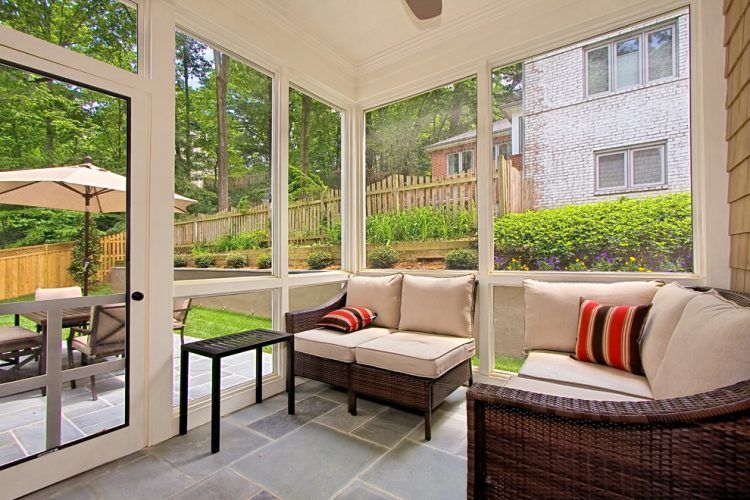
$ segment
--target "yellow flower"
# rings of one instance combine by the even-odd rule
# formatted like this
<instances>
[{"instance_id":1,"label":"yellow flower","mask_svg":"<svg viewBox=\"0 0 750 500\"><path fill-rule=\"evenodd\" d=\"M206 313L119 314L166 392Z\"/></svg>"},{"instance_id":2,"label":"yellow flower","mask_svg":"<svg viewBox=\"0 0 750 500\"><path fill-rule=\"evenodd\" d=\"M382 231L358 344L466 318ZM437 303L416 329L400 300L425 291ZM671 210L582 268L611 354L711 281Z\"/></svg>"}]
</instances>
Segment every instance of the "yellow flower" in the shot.
<instances>
[{"instance_id":1,"label":"yellow flower","mask_svg":"<svg viewBox=\"0 0 750 500\"><path fill-rule=\"evenodd\" d=\"M638 270L639 272L643 272L644 270L644 268L643 267L639 267Z\"/></svg>"},{"instance_id":2,"label":"yellow flower","mask_svg":"<svg viewBox=\"0 0 750 500\"><path fill-rule=\"evenodd\" d=\"M633 256L631 256L630 259L631 262L635 262L636 260L637 259Z\"/></svg>"},{"instance_id":3,"label":"yellow flower","mask_svg":"<svg viewBox=\"0 0 750 500\"><path fill-rule=\"evenodd\" d=\"M650 273L653 272L651 269L647 269L646 272Z\"/></svg>"},{"instance_id":4,"label":"yellow flower","mask_svg":"<svg viewBox=\"0 0 750 500\"><path fill-rule=\"evenodd\" d=\"M580 262L580 259L578 258L576 258L576 262Z\"/></svg>"}]
</instances>

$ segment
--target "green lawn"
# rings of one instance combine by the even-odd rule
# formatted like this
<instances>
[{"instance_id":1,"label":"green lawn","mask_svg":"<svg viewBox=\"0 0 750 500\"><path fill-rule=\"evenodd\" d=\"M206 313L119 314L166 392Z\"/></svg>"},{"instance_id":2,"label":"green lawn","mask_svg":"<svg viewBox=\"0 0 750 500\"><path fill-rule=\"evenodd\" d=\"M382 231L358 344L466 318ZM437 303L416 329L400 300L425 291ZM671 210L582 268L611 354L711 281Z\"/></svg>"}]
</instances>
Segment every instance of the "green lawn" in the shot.
<instances>
[{"instance_id":1,"label":"green lawn","mask_svg":"<svg viewBox=\"0 0 750 500\"><path fill-rule=\"evenodd\" d=\"M272 328L272 322L269 318L265 318L236 312L209 308L198 306L192 306L188 315L187 323L185 331L186 336L204 339L257 328Z\"/></svg>"},{"instance_id":2,"label":"green lawn","mask_svg":"<svg viewBox=\"0 0 750 500\"><path fill-rule=\"evenodd\" d=\"M515 357L496 355L495 360L495 370L507 371L510 372L517 373L525 360L523 357ZM472 365L477 366L479 365L479 355L472 356Z\"/></svg>"}]
</instances>

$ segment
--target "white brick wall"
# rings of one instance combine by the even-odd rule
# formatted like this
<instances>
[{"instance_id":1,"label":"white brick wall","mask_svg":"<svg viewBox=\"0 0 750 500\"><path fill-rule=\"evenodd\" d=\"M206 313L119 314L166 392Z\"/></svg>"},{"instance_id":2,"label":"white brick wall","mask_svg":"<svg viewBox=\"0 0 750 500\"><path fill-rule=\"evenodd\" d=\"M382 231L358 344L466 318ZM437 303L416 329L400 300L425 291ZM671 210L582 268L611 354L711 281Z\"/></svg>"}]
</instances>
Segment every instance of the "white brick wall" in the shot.
<instances>
[{"instance_id":1,"label":"white brick wall","mask_svg":"<svg viewBox=\"0 0 750 500\"><path fill-rule=\"evenodd\" d=\"M678 75L672 79L644 85L602 96L586 97L584 81L584 47L588 44L579 44L568 50L561 50L548 57L539 57L526 62L524 75L525 145L524 164L526 175L533 179L535 208L547 208L570 204L580 204L619 198L624 195L631 197L643 197L670 192L690 191L690 147L689 22L687 12L678 17ZM666 142L667 172L668 189L605 195L595 195L594 173L595 151L660 141ZM643 23L626 31L641 31L648 24ZM661 18L650 23L666 20Z\"/></svg>"}]
</instances>

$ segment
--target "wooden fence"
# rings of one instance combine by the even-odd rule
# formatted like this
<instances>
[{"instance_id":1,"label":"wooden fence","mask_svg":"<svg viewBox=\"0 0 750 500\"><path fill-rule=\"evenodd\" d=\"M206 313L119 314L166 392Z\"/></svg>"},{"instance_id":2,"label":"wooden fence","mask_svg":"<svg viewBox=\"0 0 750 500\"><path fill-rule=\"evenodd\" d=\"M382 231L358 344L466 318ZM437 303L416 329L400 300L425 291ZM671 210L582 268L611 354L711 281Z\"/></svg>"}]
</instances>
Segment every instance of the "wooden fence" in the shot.
<instances>
[{"instance_id":1,"label":"wooden fence","mask_svg":"<svg viewBox=\"0 0 750 500\"><path fill-rule=\"evenodd\" d=\"M477 195L476 175L473 171L436 179L428 176L393 175L367 185L365 203L367 215L411 209L421 207L447 208L450 214L468 210L472 217ZM271 213L269 204L261 204L246 210L240 211L235 209L217 214L196 216L176 221L174 228L174 241L177 248L185 251L194 244L213 241L224 235L260 230L269 232ZM289 227L289 243L298 245L326 242L326 230L331 223L339 219L341 198L339 190L329 190L318 198L307 199L290 203L288 215ZM525 211L531 207L530 184L522 178L522 172L508 161L500 158L493 173L493 191L494 214L500 214Z\"/></svg>"},{"instance_id":2,"label":"wooden fence","mask_svg":"<svg viewBox=\"0 0 750 500\"><path fill-rule=\"evenodd\" d=\"M31 294L38 288L50 288L72 286L76 284L67 271L72 259L73 243L68 242L54 244L31 246L0 250L0 300ZM124 232L119 234L108 235L101 238L102 249L101 264L96 279L99 283L105 280L114 266L124 262L126 251L126 240Z\"/></svg>"}]
</instances>

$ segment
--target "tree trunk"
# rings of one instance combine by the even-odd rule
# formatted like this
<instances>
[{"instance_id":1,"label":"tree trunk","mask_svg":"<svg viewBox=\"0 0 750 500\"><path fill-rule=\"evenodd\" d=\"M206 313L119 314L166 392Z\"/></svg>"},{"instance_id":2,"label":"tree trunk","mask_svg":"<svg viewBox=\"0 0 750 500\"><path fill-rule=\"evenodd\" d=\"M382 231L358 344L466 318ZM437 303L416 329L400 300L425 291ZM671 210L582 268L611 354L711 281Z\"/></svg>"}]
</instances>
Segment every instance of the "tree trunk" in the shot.
<instances>
[{"instance_id":1,"label":"tree trunk","mask_svg":"<svg viewBox=\"0 0 750 500\"><path fill-rule=\"evenodd\" d=\"M308 172L309 156L309 134L310 116L312 100L309 96L302 94L301 113L300 136L300 163L299 167L302 172Z\"/></svg>"},{"instance_id":2,"label":"tree trunk","mask_svg":"<svg viewBox=\"0 0 750 500\"><path fill-rule=\"evenodd\" d=\"M191 109L190 104L190 91L189 87L190 65L190 47L187 41L183 46L182 56L183 60L183 72L182 76L185 94L185 114L184 131L185 135L184 140L185 173L188 180L190 179L190 174L192 170L191 156L192 152L191 125L190 116Z\"/></svg>"},{"instance_id":3,"label":"tree trunk","mask_svg":"<svg viewBox=\"0 0 750 500\"><path fill-rule=\"evenodd\" d=\"M228 141L227 118L227 104L226 100L228 84L230 57L216 50L214 50L214 56L216 75L217 117L218 140L217 143L217 186L218 210L223 211L229 209L228 184Z\"/></svg>"}]
</instances>

